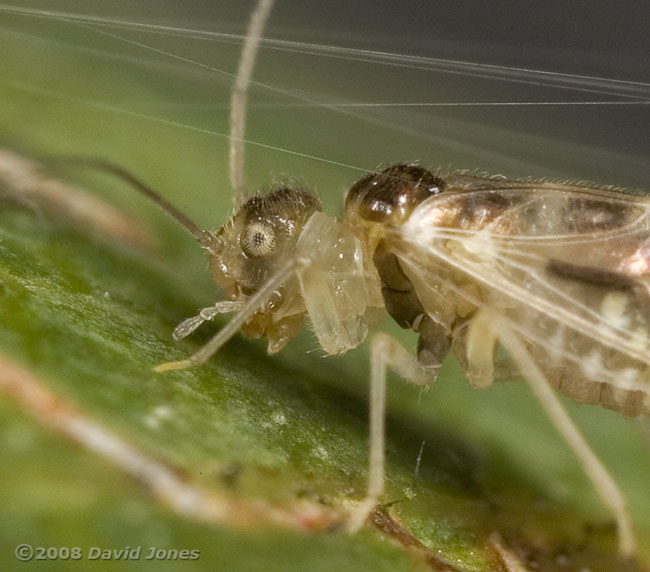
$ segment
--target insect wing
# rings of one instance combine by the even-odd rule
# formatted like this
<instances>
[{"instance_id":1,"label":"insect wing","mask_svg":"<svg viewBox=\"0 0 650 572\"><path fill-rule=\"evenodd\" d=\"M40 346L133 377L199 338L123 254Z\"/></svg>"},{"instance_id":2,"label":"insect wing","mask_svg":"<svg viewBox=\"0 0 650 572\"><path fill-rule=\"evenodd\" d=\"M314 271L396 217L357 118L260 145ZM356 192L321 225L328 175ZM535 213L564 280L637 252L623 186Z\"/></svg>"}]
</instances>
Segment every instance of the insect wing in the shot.
<instances>
[{"instance_id":1,"label":"insect wing","mask_svg":"<svg viewBox=\"0 0 650 572\"><path fill-rule=\"evenodd\" d=\"M631 415L650 411L649 353L650 309L650 200L641 195L594 187L547 182L518 182L452 175L447 191L421 204L400 231L398 255L419 277L421 299L427 297L422 285L443 292L456 308L456 316L471 315L465 308L494 307L523 338L553 385L576 400L597 403ZM462 336L454 346L462 355Z\"/></svg>"}]
</instances>

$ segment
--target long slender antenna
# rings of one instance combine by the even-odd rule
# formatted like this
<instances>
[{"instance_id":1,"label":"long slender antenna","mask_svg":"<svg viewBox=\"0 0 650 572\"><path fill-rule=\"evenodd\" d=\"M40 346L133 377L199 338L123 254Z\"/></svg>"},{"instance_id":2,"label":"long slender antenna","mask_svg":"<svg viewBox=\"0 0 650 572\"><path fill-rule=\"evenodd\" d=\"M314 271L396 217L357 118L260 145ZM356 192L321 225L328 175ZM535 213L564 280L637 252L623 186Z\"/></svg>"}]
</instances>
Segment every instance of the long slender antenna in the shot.
<instances>
[{"instance_id":1,"label":"long slender antenna","mask_svg":"<svg viewBox=\"0 0 650 572\"><path fill-rule=\"evenodd\" d=\"M275 0L259 0L251 16L245 42L242 50L235 84L231 95L230 132L230 177L233 190L233 200L236 208L242 204L246 198L244 175L244 159L246 112L249 86L256 60L259 45L265 25L268 19Z\"/></svg>"},{"instance_id":2,"label":"long slender antenna","mask_svg":"<svg viewBox=\"0 0 650 572\"><path fill-rule=\"evenodd\" d=\"M156 191L122 167L107 160L91 157L82 157L68 156L66 157L56 157L48 159L48 163L58 163L97 169L111 174L123 180L133 188L151 200L160 208L180 224L204 247L215 252L221 242L214 233L202 229Z\"/></svg>"}]
</instances>

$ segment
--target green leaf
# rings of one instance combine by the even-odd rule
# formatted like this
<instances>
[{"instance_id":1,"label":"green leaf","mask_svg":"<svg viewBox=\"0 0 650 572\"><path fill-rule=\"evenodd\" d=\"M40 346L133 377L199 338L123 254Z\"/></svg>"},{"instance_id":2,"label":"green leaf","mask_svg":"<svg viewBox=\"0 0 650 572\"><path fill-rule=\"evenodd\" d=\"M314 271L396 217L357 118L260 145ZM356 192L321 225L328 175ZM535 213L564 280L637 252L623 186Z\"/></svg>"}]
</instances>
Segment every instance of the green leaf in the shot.
<instances>
[{"instance_id":1,"label":"green leaf","mask_svg":"<svg viewBox=\"0 0 650 572\"><path fill-rule=\"evenodd\" d=\"M189 340L173 344L170 333L176 324L216 298L202 251L144 200L101 174L71 172L68 176L133 213L161 239L156 253L128 250L109 239L103 241L32 205L6 203L0 213L0 350L44 380L46 386L140 450L182 470L196 485L244 500L260 499L288 508L306 500L332 505L363 497L367 462L367 346L340 358L323 357L308 330L278 356L266 356L264 342L234 338L208 365L188 371L156 375L153 365L189 355L220 326L208 324ZM568 569L617 570L614 529L584 475L523 384L504 384L482 393L471 389L451 359L430 391L423 394L393 378L389 390L387 493L393 515L437 556L462 571L503 570L488 537L495 531L544 570ZM209 108L207 114L178 104L228 102L228 82L215 87L215 77L144 50L136 62L130 45L95 31L64 22L12 16L0 45L8 66L0 86L0 126L5 144L42 153L88 153L118 160L203 224L214 229L226 220L229 208L226 140L182 126L226 125L226 110ZM53 433L8 400L0 409L2 480L0 487L1 569L29 569L16 561L12 550L21 543L45 547L80 546L85 556L74 569L92 569L97 563L86 558L90 548L144 547L141 562L151 546L164 550L200 550L200 569L254 570L426 570L424 560L369 528L352 537L340 532L304 534L267 526L246 529L193 522L172 513L110 463ZM627 495L646 557L650 554L649 455L631 422L603 409L566 404ZM297 173L330 188L324 202L331 210L342 190L357 174L303 161L293 163ZM307 149L312 133L322 134L322 145L332 150L340 139L329 115L312 111L306 128L294 117L297 138L284 146ZM249 148L249 181L266 182L269 173L290 169L285 156ZM287 127L282 109L273 120L252 108L250 139L269 142ZM373 138L373 127L349 137L350 155ZM205 44L176 46L166 37L165 50L185 49L197 62ZM228 58L211 66L232 69L237 52L223 47L215 56ZM415 340L387 322L385 326L412 347ZM47 570L70 570L69 561L47 562ZM133 569L133 562L111 562L111 570ZM196 569L197 563L176 561L173 569ZM145 118L145 114L180 123L181 127ZM363 164L359 154L345 162ZM338 153L314 152L338 160ZM157 46L155 38L137 38ZM368 151L374 162L385 159Z\"/></svg>"}]
</instances>

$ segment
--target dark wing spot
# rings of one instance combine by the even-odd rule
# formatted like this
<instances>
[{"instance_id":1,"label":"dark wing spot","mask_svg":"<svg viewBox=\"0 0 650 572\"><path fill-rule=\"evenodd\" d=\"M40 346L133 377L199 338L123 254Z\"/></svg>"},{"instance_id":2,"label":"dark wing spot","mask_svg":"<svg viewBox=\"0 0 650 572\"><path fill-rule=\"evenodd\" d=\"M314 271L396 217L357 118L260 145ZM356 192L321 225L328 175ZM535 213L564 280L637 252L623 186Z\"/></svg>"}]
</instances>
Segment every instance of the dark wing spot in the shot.
<instances>
[{"instance_id":1,"label":"dark wing spot","mask_svg":"<svg viewBox=\"0 0 650 572\"><path fill-rule=\"evenodd\" d=\"M560 278L576 281L589 285L604 287L611 289L622 290L629 290L634 288L635 284L634 279L620 273L605 270L598 268L586 266L582 266L551 259L547 265L547 271Z\"/></svg>"}]
</instances>

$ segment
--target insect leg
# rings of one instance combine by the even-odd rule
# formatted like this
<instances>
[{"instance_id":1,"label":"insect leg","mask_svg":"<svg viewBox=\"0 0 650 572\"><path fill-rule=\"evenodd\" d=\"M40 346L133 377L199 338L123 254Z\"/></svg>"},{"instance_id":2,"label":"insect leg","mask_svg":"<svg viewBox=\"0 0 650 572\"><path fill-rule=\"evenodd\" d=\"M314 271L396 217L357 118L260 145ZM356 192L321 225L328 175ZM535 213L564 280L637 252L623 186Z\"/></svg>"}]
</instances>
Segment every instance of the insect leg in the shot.
<instances>
[{"instance_id":1,"label":"insect leg","mask_svg":"<svg viewBox=\"0 0 650 572\"><path fill-rule=\"evenodd\" d=\"M422 386L430 384L433 379L432 370L418 362L416 358L403 348L395 338L385 333L378 333L373 338L371 344L371 368L369 448L369 470L366 496L352 514L348 522L347 529L353 532L359 529L365 522L377 503L384 490L385 429L385 410L386 370L390 367L401 377L411 383Z\"/></svg>"},{"instance_id":2,"label":"insect leg","mask_svg":"<svg viewBox=\"0 0 650 572\"><path fill-rule=\"evenodd\" d=\"M520 336L501 320L497 327L499 340L519 369L552 422L575 454L604 504L610 509L617 523L619 552L623 557L632 558L636 553L636 543L630 516L624 496L613 478L591 448L554 393L544 375L527 349Z\"/></svg>"},{"instance_id":3,"label":"insect leg","mask_svg":"<svg viewBox=\"0 0 650 572\"><path fill-rule=\"evenodd\" d=\"M218 314L231 312L241 310L244 306L244 302L225 300L216 303L212 306L201 309L199 314L186 319L175 328L172 334L173 338L177 341L186 337L196 330L204 322L213 320Z\"/></svg>"},{"instance_id":4,"label":"insect leg","mask_svg":"<svg viewBox=\"0 0 650 572\"><path fill-rule=\"evenodd\" d=\"M466 343L467 365L466 375L473 386L480 389L488 388L494 382L494 353L497 341L497 333L493 325L495 316L489 309L485 309L470 319L468 328Z\"/></svg>"},{"instance_id":5,"label":"insect leg","mask_svg":"<svg viewBox=\"0 0 650 572\"><path fill-rule=\"evenodd\" d=\"M184 360L162 363L153 369L158 372L188 368L205 363L215 353L238 331L248 318L256 312L264 304L277 288L281 286L291 275L299 269L309 265L309 260L302 258L295 258L290 260L281 268L254 294L246 300L239 313L206 344L193 355Z\"/></svg>"}]
</instances>

